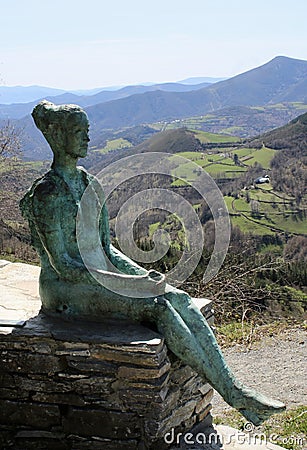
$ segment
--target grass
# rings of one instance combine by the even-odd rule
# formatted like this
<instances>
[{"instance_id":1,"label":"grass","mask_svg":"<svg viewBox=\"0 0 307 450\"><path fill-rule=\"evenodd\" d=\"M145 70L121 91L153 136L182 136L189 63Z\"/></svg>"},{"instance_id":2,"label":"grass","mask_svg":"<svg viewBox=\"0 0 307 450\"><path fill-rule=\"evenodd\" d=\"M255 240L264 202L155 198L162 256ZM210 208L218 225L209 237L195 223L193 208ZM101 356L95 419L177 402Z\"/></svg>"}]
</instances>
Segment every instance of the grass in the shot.
<instances>
[{"instance_id":1,"label":"grass","mask_svg":"<svg viewBox=\"0 0 307 450\"><path fill-rule=\"evenodd\" d=\"M283 248L281 245L273 244L266 244L259 250L257 251L262 254L266 254L280 256L282 255Z\"/></svg>"},{"instance_id":2,"label":"grass","mask_svg":"<svg viewBox=\"0 0 307 450\"><path fill-rule=\"evenodd\" d=\"M247 166L253 165L256 162L260 163L264 169L268 169L271 161L275 154L275 150L269 149L265 147L259 150L246 148L234 149L222 149L224 148L214 149L214 152L181 152L176 154L192 161L201 167L205 169L207 173L216 178L235 178L247 170ZM173 183L173 186L181 186L185 184L184 180L191 182L195 180L195 166L187 164L181 166L173 172L174 176L182 178L184 181L177 181ZM240 160L246 167L236 165L232 157L230 157L236 153L238 155ZM208 136L209 133L199 132Z\"/></svg>"},{"instance_id":3,"label":"grass","mask_svg":"<svg viewBox=\"0 0 307 450\"><path fill-rule=\"evenodd\" d=\"M263 224L251 221L242 216L237 216L239 217L231 217L231 222L234 226L238 226L243 233L261 236L266 235L272 235L276 233L268 227L264 226Z\"/></svg>"},{"instance_id":4,"label":"grass","mask_svg":"<svg viewBox=\"0 0 307 450\"><path fill-rule=\"evenodd\" d=\"M278 231L296 234L307 234L307 223L303 213L298 211L293 198L286 194L273 192L271 185L267 185L265 189L254 189L242 190L240 198L225 197L225 201L231 216L232 225L237 225L243 232L250 233L257 235L262 235L271 234ZM252 213L253 208L258 208L258 215Z\"/></svg>"},{"instance_id":5,"label":"grass","mask_svg":"<svg viewBox=\"0 0 307 450\"><path fill-rule=\"evenodd\" d=\"M196 152L189 151L185 152L180 152L176 153L176 155L181 157L184 158L191 160L191 161L195 161L199 159L199 158L204 156L205 157L206 155L200 152Z\"/></svg>"},{"instance_id":6,"label":"grass","mask_svg":"<svg viewBox=\"0 0 307 450\"><path fill-rule=\"evenodd\" d=\"M263 324L256 324L250 319L247 321L235 321L225 324L216 326L216 331L217 339L221 347L226 348L235 345L248 345L252 344L254 345L261 341L264 337L273 335L276 337L281 336L285 331L294 326L305 327L301 322L297 323L293 321L281 320L270 321L269 323ZM294 289L297 293L294 295L301 295L300 299L303 299L307 296L302 291L298 291Z\"/></svg>"},{"instance_id":7,"label":"grass","mask_svg":"<svg viewBox=\"0 0 307 450\"><path fill-rule=\"evenodd\" d=\"M239 199L233 199L232 205L233 205L235 213L236 211L247 212L245 211L250 212L250 204L246 202L246 200L242 198L237 198Z\"/></svg>"},{"instance_id":8,"label":"grass","mask_svg":"<svg viewBox=\"0 0 307 450\"><path fill-rule=\"evenodd\" d=\"M172 184L172 186L182 186L190 182L191 183L197 179L197 167L194 166L196 164L203 168L208 174L215 178L234 178L239 176L245 169L241 167L229 164L225 164L218 162L214 163L208 163L206 159L202 160L197 159L190 163L189 162L181 165L177 168L172 171L172 176L177 178Z\"/></svg>"},{"instance_id":9,"label":"grass","mask_svg":"<svg viewBox=\"0 0 307 450\"><path fill-rule=\"evenodd\" d=\"M244 168L237 166L234 165L232 166L220 163L216 163L208 166L205 168L208 173L212 176L214 177L227 178L234 178L241 175L245 170Z\"/></svg>"},{"instance_id":10,"label":"grass","mask_svg":"<svg viewBox=\"0 0 307 450\"><path fill-rule=\"evenodd\" d=\"M274 229L295 234L307 234L307 227L306 220L300 219L297 214L290 211L282 213L272 213L270 210L268 204L264 207L259 209L259 217L253 217L251 211L246 212L246 209L240 208L236 211L244 213L246 217L241 216L233 218L233 222L240 227L242 231L247 231L246 226L246 222L249 222L250 231L254 234L270 234L270 227L274 233ZM234 206L237 206L237 200ZM262 231L259 227L263 227Z\"/></svg>"},{"instance_id":11,"label":"grass","mask_svg":"<svg viewBox=\"0 0 307 450\"><path fill-rule=\"evenodd\" d=\"M294 102L290 104L293 105L294 108L300 111L307 111L307 105L301 102Z\"/></svg>"},{"instance_id":12,"label":"grass","mask_svg":"<svg viewBox=\"0 0 307 450\"><path fill-rule=\"evenodd\" d=\"M272 203L284 203L284 200L280 198L276 197L272 191L272 187L269 183L265 184L266 188L266 189L262 190L258 189L249 189L248 192L250 196L250 198L259 201L268 201Z\"/></svg>"},{"instance_id":13,"label":"grass","mask_svg":"<svg viewBox=\"0 0 307 450\"><path fill-rule=\"evenodd\" d=\"M306 220L298 219L296 214L288 214L290 215L285 214L287 215L277 216L274 220L274 226L286 232L298 234L303 234L307 235L307 225Z\"/></svg>"},{"instance_id":14,"label":"grass","mask_svg":"<svg viewBox=\"0 0 307 450\"><path fill-rule=\"evenodd\" d=\"M111 151L117 150L119 149L132 147L132 145L128 140L121 138L117 138L119 139L108 140L106 144L103 148L95 150L95 151L100 153L103 154L107 153Z\"/></svg>"},{"instance_id":15,"label":"grass","mask_svg":"<svg viewBox=\"0 0 307 450\"><path fill-rule=\"evenodd\" d=\"M245 148L245 147L237 149L233 149L230 151L234 154L236 153L242 163L248 166L252 166L256 162L262 165L264 169L270 169L270 163L277 151L263 146L261 149Z\"/></svg>"},{"instance_id":16,"label":"grass","mask_svg":"<svg viewBox=\"0 0 307 450\"><path fill-rule=\"evenodd\" d=\"M216 331L217 339L221 347L227 347L231 346L235 344L239 344L246 343L248 338L251 334L253 328L251 323L245 322L230 322L232 323L222 325L220 326L216 326Z\"/></svg>"},{"instance_id":17,"label":"grass","mask_svg":"<svg viewBox=\"0 0 307 450\"><path fill-rule=\"evenodd\" d=\"M149 125L153 128L159 131L169 129L173 129L185 127L191 130L201 130L205 127L213 126L214 128L218 127L220 135L227 139L228 142L231 139L237 140L241 139L235 135L246 134L246 126L231 126L231 122L229 120L229 116L226 112L224 116L219 112L200 116L194 116L186 118L174 120L169 122L162 121ZM268 113L278 111L293 110L297 110L297 115L298 115L307 110L307 104L302 102L291 102L293 103L281 104L283 103L267 106L258 106L250 107L250 110L262 113Z\"/></svg>"},{"instance_id":18,"label":"grass","mask_svg":"<svg viewBox=\"0 0 307 450\"><path fill-rule=\"evenodd\" d=\"M198 130L193 130L196 138L202 143L217 143L232 142L236 142L240 139L239 138L232 136L220 134L206 132Z\"/></svg>"},{"instance_id":19,"label":"grass","mask_svg":"<svg viewBox=\"0 0 307 450\"><path fill-rule=\"evenodd\" d=\"M196 132L196 136L201 142L206 143L236 142L240 140L239 136L235 136L236 132L240 131L243 127L228 127L223 130L223 134L219 133L215 133L200 131L204 123L209 123L213 120L216 121L216 116L209 114L202 116L198 116L175 120L168 122L160 122L149 125L155 129L160 131L163 130L167 130L185 127L191 131ZM231 136L232 133L234 136Z\"/></svg>"},{"instance_id":20,"label":"grass","mask_svg":"<svg viewBox=\"0 0 307 450\"><path fill-rule=\"evenodd\" d=\"M159 228L161 224L160 222L156 222L149 225L149 236L153 236L153 235L158 228Z\"/></svg>"},{"instance_id":21,"label":"grass","mask_svg":"<svg viewBox=\"0 0 307 450\"><path fill-rule=\"evenodd\" d=\"M172 170L172 176L174 176L174 177L192 182L197 178L195 163L190 161L184 164L182 164L178 167L176 169Z\"/></svg>"},{"instance_id":22,"label":"grass","mask_svg":"<svg viewBox=\"0 0 307 450\"><path fill-rule=\"evenodd\" d=\"M256 162L260 163L264 169L268 169L271 161L275 154L275 150L264 147L258 150L251 148L228 149L219 148L214 150L214 152L182 152L175 154L192 161L196 164L205 169L208 174L215 178L220 178L233 179L239 176L246 171L248 166L252 165ZM197 176L194 164L183 164L172 172L172 175L177 178L181 178L181 180L175 180L172 184L172 186L183 186L190 182L193 182ZM235 164L232 157L230 157L236 153L241 161L245 166L239 166ZM211 133L196 132L204 136L212 135ZM270 188L265 186L264 189L272 189L270 185ZM221 136L225 139L227 137L220 135L214 135L217 136ZM261 191L259 191L259 195L261 195Z\"/></svg>"},{"instance_id":23,"label":"grass","mask_svg":"<svg viewBox=\"0 0 307 450\"><path fill-rule=\"evenodd\" d=\"M232 205L233 197L229 196L224 196L224 200L227 208L229 212L233 212Z\"/></svg>"},{"instance_id":24,"label":"grass","mask_svg":"<svg viewBox=\"0 0 307 450\"><path fill-rule=\"evenodd\" d=\"M249 154L250 158L247 160L243 161L244 163L248 165L252 165L256 162L260 163L264 169L269 169L270 167L270 163L277 151L266 147L262 147L261 149L257 150L255 150Z\"/></svg>"},{"instance_id":25,"label":"grass","mask_svg":"<svg viewBox=\"0 0 307 450\"><path fill-rule=\"evenodd\" d=\"M221 130L222 132L223 133L227 135L235 135L244 130L244 128L239 126L231 126L233 127L228 127Z\"/></svg>"},{"instance_id":26,"label":"grass","mask_svg":"<svg viewBox=\"0 0 307 450\"><path fill-rule=\"evenodd\" d=\"M181 187L189 185L189 183L185 181L180 179L178 179L174 180L171 184L171 186L176 187Z\"/></svg>"},{"instance_id":27,"label":"grass","mask_svg":"<svg viewBox=\"0 0 307 450\"><path fill-rule=\"evenodd\" d=\"M290 409L280 414L273 416L258 428L251 432L251 435L262 437L262 439L289 450L301 450L306 449L307 419L307 406L302 405L295 408ZM223 414L223 416L217 416L213 419L215 424L224 424L241 430L247 434L247 422L237 411L231 410Z\"/></svg>"},{"instance_id":28,"label":"grass","mask_svg":"<svg viewBox=\"0 0 307 450\"><path fill-rule=\"evenodd\" d=\"M244 148L240 148L231 150L232 153L236 153L240 159L246 156L251 154L252 153L254 149L248 148L242 147Z\"/></svg>"}]
</instances>

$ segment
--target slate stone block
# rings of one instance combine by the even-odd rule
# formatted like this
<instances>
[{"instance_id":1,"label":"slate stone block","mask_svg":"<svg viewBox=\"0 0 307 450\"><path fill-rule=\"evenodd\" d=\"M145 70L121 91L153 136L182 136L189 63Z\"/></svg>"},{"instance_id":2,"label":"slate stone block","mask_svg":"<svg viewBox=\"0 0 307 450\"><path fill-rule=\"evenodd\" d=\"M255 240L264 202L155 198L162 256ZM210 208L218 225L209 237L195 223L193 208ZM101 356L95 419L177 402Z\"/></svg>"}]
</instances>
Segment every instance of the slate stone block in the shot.
<instances>
[{"instance_id":1,"label":"slate stone block","mask_svg":"<svg viewBox=\"0 0 307 450\"><path fill-rule=\"evenodd\" d=\"M88 409L71 408L68 414L63 421L63 428L66 433L74 433L78 430L78 435L85 436L99 436L112 439L126 439L137 438L140 434L140 421L136 414L109 411L98 409L86 410Z\"/></svg>"},{"instance_id":2,"label":"slate stone block","mask_svg":"<svg viewBox=\"0 0 307 450\"><path fill-rule=\"evenodd\" d=\"M0 421L2 424L17 425L21 425L35 427L43 429L47 429L52 426L60 424L60 413L58 405L42 404L38 404L29 402L2 400L0 400Z\"/></svg>"}]
</instances>

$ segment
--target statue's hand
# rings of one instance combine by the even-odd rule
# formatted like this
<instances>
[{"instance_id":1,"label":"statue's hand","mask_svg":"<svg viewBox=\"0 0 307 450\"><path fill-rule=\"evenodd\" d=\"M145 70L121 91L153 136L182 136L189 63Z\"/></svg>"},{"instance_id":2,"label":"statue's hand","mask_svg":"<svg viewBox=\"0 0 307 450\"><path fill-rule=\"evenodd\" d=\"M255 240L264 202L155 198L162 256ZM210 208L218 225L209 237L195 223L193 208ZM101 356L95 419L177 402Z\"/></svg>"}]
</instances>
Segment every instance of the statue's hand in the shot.
<instances>
[{"instance_id":1,"label":"statue's hand","mask_svg":"<svg viewBox=\"0 0 307 450\"><path fill-rule=\"evenodd\" d=\"M94 269L96 280L106 288L112 291L126 296L139 298L146 297L152 297L162 295L164 295L166 283L164 275L154 270L150 270L143 275L129 275L107 271L99 269Z\"/></svg>"},{"instance_id":2,"label":"statue's hand","mask_svg":"<svg viewBox=\"0 0 307 450\"><path fill-rule=\"evenodd\" d=\"M152 269L148 271L148 277L153 280L157 282L157 283L161 283L165 281L165 275L164 275L157 271Z\"/></svg>"}]
</instances>

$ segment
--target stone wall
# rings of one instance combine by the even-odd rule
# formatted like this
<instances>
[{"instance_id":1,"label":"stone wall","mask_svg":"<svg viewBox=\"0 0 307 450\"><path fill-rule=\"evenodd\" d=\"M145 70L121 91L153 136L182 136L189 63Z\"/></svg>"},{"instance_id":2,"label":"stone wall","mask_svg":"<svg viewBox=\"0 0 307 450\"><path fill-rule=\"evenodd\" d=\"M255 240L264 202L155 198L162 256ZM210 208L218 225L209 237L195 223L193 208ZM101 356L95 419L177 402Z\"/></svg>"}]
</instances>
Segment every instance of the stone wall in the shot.
<instances>
[{"instance_id":1,"label":"stone wall","mask_svg":"<svg viewBox=\"0 0 307 450\"><path fill-rule=\"evenodd\" d=\"M183 431L187 431L205 419L210 422L210 402L213 392L210 386L202 381L189 367L182 364L167 349L161 336L154 331L134 323L122 321L99 323L65 322L40 314L19 328L1 328L0 351L0 422L1 448L33 449L128 449L163 448L165 434L173 428Z\"/></svg>"}]
</instances>

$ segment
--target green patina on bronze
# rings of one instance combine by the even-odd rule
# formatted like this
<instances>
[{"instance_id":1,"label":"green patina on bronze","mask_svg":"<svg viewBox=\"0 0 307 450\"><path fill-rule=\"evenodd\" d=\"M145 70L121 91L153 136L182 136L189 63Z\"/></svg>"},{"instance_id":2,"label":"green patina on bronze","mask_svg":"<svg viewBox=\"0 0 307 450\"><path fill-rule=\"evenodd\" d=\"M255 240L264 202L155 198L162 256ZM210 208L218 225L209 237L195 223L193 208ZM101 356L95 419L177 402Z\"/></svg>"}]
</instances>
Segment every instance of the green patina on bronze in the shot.
<instances>
[{"instance_id":1,"label":"green patina on bronze","mask_svg":"<svg viewBox=\"0 0 307 450\"><path fill-rule=\"evenodd\" d=\"M84 263L79 251L76 233L76 219L82 195L90 184L98 191L100 187L98 181L81 167L77 167L78 157L86 157L89 139L88 135L89 123L85 112L77 105L65 105L57 106L45 101L35 107L32 114L36 125L42 132L52 149L54 156L51 170L35 182L30 190L21 201L21 212L29 221L33 244L41 258L41 272L39 285L43 311L65 317L80 317L98 320L107 316L114 317L127 317L137 321L150 321L156 324L171 351L207 380L222 395L226 402L237 409L249 420L257 425L273 414L285 409L282 403L268 398L245 386L237 380L226 363L210 327L188 294L165 283L163 275L153 271L146 271L111 245L107 210L105 206L101 209L99 224L99 235L105 253L115 269L112 273L101 267L92 268L115 284L127 283L129 292L129 284L139 288L141 296L144 288L144 297L135 298L119 294L105 287L91 275ZM91 232L88 236L90 249Z\"/></svg>"}]
</instances>

